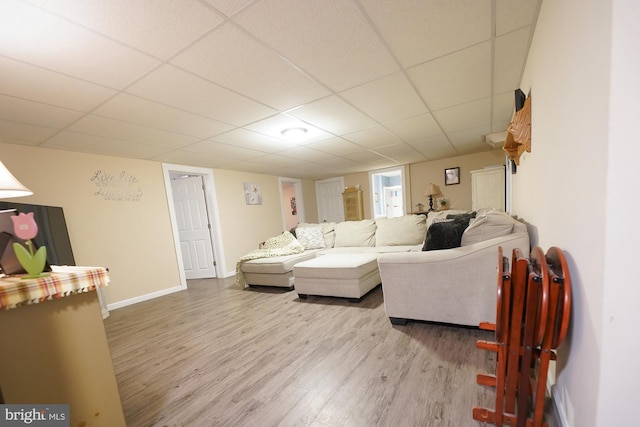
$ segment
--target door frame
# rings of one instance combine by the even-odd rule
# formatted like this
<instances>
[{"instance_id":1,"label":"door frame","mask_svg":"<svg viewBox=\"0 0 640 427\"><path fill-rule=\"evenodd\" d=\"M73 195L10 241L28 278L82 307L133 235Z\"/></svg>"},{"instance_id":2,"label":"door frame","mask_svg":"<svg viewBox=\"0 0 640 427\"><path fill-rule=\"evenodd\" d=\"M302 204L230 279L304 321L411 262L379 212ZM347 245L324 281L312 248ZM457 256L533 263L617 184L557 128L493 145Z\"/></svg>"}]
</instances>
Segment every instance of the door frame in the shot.
<instances>
[{"instance_id":1,"label":"door frame","mask_svg":"<svg viewBox=\"0 0 640 427\"><path fill-rule=\"evenodd\" d=\"M205 202L207 207L208 218L211 225L210 232L210 236L212 244L215 263L216 277L221 278L227 277L226 273L222 239L221 238L221 231L213 173L213 169L175 164L162 163L163 174L168 205L176 254L176 260L178 265L180 281L180 288L186 289L187 285L183 261L182 252L180 247L179 234L176 217L175 208L173 201L173 193L171 185L171 173L181 173L193 175L201 175L204 183Z\"/></svg>"},{"instance_id":2,"label":"door frame","mask_svg":"<svg viewBox=\"0 0 640 427\"><path fill-rule=\"evenodd\" d=\"M296 207L298 219L298 222L301 223L305 222L304 202L303 197L302 184L302 180L293 178L279 177L278 180L279 184L280 204L282 212L281 213L283 226L283 230L287 230L285 214L284 208L285 204L284 196L283 191L283 183L290 183L294 184L294 190L296 201Z\"/></svg>"},{"instance_id":3,"label":"door frame","mask_svg":"<svg viewBox=\"0 0 640 427\"><path fill-rule=\"evenodd\" d=\"M370 199L371 215L374 220L376 218L375 209L375 191L376 189L373 180L376 175L384 175L391 172L400 172L402 191L403 211L403 215L410 211L408 196L407 176L405 166L403 165L368 171L369 178L370 194ZM380 217L387 217L386 216L377 216Z\"/></svg>"}]
</instances>

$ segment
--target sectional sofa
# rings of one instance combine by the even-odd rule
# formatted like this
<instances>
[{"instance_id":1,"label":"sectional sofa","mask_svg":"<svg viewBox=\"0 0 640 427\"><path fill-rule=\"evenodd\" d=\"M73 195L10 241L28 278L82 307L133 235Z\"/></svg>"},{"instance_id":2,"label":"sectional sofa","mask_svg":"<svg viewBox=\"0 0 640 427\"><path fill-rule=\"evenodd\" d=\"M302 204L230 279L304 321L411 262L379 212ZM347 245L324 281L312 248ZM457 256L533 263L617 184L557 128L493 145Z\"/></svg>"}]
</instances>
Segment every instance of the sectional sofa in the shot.
<instances>
[{"instance_id":1,"label":"sectional sofa","mask_svg":"<svg viewBox=\"0 0 640 427\"><path fill-rule=\"evenodd\" d=\"M386 313L394 324L403 324L410 320L425 320L475 326L482 321L495 321L497 249L500 245L507 254L517 247L525 253L529 253L529 238L526 225L499 211L483 210L476 212L450 210L420 215L411 215L395 218L315 224L301 224L295 229L296 238L304 248L303 252L290 255L255 259L241 263L239 267L248 286L273 286L296 289L301 298L311 295L324 295L344 297L357 300L378 284L382 283ZM452 245L448 240L452 234L458 243ZM443 235L444 241L438 239Z\"/></svg>"},{"instance_id":2,"label":"sectional sofa","mask_svg":"<svg viewBox=\"0 0 640 427\"><path fill-rule=\"evenodd\" d=\"M378 255L391 252L408 252L412 250L420 250L426 234L426 217L422 215L408 215L402 217L385 219L321 223L322 224L304 223L299 224L295 231L295 235L304 248L304 252L295 254L275 257L268 257L250 260L240 264L240 269L248 286L272 286L293 289L294 285L293 267L297 264L323 255L374 254Z\"/></svg>"}]
</instances>

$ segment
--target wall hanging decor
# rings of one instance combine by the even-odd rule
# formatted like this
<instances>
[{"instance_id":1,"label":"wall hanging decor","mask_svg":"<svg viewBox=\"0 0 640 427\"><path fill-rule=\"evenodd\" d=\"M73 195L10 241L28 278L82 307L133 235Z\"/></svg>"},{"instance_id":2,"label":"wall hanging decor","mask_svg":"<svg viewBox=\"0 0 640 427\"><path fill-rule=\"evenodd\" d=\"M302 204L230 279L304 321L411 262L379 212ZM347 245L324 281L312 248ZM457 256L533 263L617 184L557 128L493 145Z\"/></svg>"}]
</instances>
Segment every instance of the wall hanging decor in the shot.
<instances>
[{"instance_id":1,"label":"wall hanging decor","mask_svg":"<svg viewBox=\"0 0 640 427\"><path fill-rule=\"evenodd\" d=\"M460 184L460 168L458 167L455 167L451 168L446 168L445 171L445 185L449 185Z\"/></svg>"},{"instance_id":2,"label":"wall hanging decor","mask_svg":"<svg viewBox=\"0 0 640 427\"><path fill-rule=\"evenodd\" d=\"M261 188L260 184L250 183L244 182L244 188L245 200L247 205L262 205L262 195Z\"/></svg>"}]
</instances>

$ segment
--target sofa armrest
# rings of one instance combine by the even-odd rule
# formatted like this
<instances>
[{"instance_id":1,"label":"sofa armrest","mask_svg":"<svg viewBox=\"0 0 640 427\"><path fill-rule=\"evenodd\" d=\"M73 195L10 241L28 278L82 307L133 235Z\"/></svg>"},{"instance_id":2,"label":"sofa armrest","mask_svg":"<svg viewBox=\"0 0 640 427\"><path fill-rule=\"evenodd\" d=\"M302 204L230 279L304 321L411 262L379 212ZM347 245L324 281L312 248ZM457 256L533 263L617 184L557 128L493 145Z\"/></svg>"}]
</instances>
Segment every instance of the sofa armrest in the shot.
<instances>
[{"instance_id":1,"label":"sofa armrest","mask_svg":"<svg viewBox=\"0 0 640 427\"><path fill-rule=\"evenodd\" d=\"M476 326L481 322L495 322L495 312L497 281L498 246L502 247L505 255L509 256L514 248L519 248L525 253L529 253L529 240L527 232L519 232L462 247L443 250L382 254L378 260L383 289L385 309L390 318L421 320Z\"/></svg>"}]
</instances>

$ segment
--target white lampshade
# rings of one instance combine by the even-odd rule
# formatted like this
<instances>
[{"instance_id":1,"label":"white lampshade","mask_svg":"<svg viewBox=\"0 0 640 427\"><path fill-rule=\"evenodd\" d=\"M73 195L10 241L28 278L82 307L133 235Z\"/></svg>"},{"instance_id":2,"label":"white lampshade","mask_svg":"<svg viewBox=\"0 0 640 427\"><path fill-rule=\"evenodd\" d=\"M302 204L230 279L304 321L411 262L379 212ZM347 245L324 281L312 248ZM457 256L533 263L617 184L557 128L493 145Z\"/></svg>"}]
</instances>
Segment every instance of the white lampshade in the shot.
<instances>
[{"instance_id":1,"label":"white lampshade","mask_svg":"<svg viewBox=\"0 0 640 427\"><path fill-rule=\"evenodd\" d=\"M432 183L431 182L428 186L424 195L426 196L430 196L434 197L441 196L442 194L440 189L439 186Z\"/></svg>"},{"instance_id":2,"label":"white lampshade","mask_svg":"<svg viewBox=\"0 0 640 427\"><path fill-rule=\"evenodd\" d=\"M28 196L34 193L31 191L17 180L9 171L0 160L0 198L12 198L17 197Z\"/></svg>"}]
</instances>

